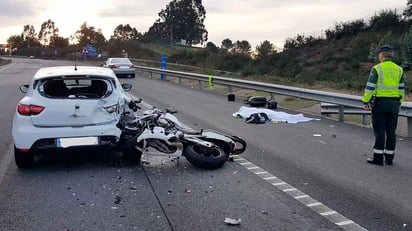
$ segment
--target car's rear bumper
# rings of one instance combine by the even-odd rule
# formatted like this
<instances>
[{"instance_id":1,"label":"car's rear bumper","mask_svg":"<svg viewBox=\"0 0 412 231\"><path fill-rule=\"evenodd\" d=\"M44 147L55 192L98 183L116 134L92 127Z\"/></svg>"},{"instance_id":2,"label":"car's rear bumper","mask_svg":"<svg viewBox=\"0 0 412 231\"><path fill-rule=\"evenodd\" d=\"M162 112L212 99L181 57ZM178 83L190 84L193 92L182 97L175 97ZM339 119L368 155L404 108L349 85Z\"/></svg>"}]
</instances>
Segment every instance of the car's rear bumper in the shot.
<instances>
[{"instance_id":1,"label":"car's rear bumper","mask_svg":"<svg viewBox=\"0 0 412 231\"><path fill-rule=\"evenodd\" d=\"M14 143L17 149L24 149L28 150L37 149L60 148L58 141L61 138L90 137L97 137L97 143L92 145L86 145L89 146L97 146L113 144L120 140L121 130L114 125L116 124L104 124L106 125L78 127L47 127L19 126L17 128L13 128L12 133ZM79 144L79 146L83 146L85 144ZM72 145L76 147L76 144Z\"/></svg>"},{"instance_id":2,"label":"car's rear bumper","mask_svg":"<svg viewBox=\"0 0 412 231\"><path fill-rule=\"evenodd\" d=\"M117 75L128 75L135 74L135 69L132 69L127 68L123 69L113 69L114 73Z\"/></svg>"}]
</instances>

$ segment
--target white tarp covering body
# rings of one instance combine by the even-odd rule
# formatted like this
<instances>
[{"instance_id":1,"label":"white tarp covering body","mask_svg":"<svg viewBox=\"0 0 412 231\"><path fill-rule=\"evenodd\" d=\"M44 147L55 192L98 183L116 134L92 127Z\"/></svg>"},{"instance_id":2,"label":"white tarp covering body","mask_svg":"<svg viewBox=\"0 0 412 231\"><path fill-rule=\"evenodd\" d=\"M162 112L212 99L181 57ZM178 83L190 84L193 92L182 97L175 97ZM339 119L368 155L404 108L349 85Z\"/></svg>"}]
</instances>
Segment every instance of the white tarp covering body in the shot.
<instances>
[{"instance_id":1,"label":"white tarp covering body","mask_svg":"<svg viewBox=\"0 0 412 231\"><path fill-rule=\"evenodd\" d=\"M260 108L241 106L238 112L233 113L233 116L236 117L247 118L251 115L255 113L265 113L269 118L272 122L273 121L292 123L305 122L315 120L320 120L318 119L310 118L306 117L302 114L290 114L286 113L263 108Z\"/></svg>"}]
</instances>

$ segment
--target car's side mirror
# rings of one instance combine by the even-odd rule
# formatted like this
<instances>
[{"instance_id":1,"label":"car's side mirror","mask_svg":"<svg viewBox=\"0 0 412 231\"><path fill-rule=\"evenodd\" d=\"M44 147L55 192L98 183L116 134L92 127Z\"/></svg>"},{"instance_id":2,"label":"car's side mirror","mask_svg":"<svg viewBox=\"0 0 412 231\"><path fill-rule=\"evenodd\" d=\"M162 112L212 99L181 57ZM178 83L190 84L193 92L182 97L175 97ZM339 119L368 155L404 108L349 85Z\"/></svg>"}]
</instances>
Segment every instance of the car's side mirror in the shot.
<instances>
[{"instance_id":1,"label":"car's side mirror","mask_svg":"<svg viewBox=\"0 0 412 231\"><path fill-rule=\"evenodd\" d=\"M124 91L128 92L131 91L132 87L132 85L127 83L124 83L121 85L124 90Z\"/></svg>"},{"instance_id":2,"label":"car's side mirror","mask_svg":"<svg viewBox=\"0 0 412 231\"><path fill-rule=\"evenodd\" d=\"M27 84L25 85L20 85L19 88L22 93L27 93L29 88L29 85Z\"/></svg>"}]
</instances>

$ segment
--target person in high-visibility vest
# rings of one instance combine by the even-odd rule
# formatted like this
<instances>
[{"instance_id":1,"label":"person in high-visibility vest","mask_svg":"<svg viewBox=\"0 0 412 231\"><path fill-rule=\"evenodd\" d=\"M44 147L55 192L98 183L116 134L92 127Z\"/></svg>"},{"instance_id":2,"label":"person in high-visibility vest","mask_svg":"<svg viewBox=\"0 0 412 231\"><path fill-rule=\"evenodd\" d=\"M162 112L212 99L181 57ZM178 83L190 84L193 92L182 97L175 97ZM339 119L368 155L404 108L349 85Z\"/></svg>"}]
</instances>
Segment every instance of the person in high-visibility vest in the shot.
<instances>
[{"instance_id":1,"label":"person in high-visibility vest","mask_svg":"<svg viewBox=\"0 0 412 231\"><path fill-rule=\"evenodd\" d=\"M399 66L390 60L394 57L394 47L390 45L383 45L378 52L378 58L380 63L372 67L370 73L365 89L362 100L365 110L371 110L372 118L372 123L375 136L375 143L373 147L373 158L368 158L367 162L371 164L380 165L384 165L384 160L387 165L392 165L395 154L396 136L396 130L400 105L403 101L405 96L405 80L402 67Z\"/></svg>"}]
</instances>

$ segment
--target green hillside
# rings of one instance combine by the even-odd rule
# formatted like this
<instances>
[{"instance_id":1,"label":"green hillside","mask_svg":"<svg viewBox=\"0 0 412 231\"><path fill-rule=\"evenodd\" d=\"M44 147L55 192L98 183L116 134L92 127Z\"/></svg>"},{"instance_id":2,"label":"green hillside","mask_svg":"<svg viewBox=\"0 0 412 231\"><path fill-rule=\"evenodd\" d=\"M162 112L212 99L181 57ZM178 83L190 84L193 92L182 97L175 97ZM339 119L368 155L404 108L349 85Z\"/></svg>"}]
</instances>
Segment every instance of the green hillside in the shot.
<instances>
[{"instance_id":1,"label":"green hillside","mask_svg":"<svg viewBox=\"0 0 412 231\"><path fill-rule=\"evenodd\" d=\"M307 37L298 34L295 38L288 38L282 51L277 51L262 57L252 57L250 52L239 52L234 49L230 50L225 50L211 43L207 44L206 48L200 49L195 49L164 45L143 45L147 49L152 50L159 54L164 53L169 56L168 61L172 63L186 64L203 68L219 70L224 76L228 73L239 78L253 79L280 84L295 85L319 89L333 89L348 92L359 92L363 90L370 69L377 61L376 51L382 44L393 44L396 49L396 56L394 60L403 67L407 77L412 61L412 38L411 21L403 18L395 11L387 10L379 13L368 20L357 20L350 22L336 24L334 28L326 31L326 35L321 38ZM411 86L407 84L407 91L411 92Z\"/></svg>"}]
</instances>

